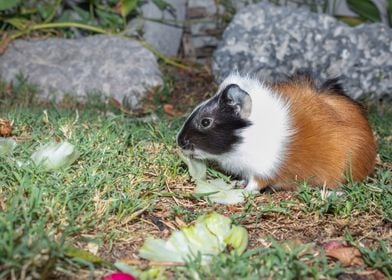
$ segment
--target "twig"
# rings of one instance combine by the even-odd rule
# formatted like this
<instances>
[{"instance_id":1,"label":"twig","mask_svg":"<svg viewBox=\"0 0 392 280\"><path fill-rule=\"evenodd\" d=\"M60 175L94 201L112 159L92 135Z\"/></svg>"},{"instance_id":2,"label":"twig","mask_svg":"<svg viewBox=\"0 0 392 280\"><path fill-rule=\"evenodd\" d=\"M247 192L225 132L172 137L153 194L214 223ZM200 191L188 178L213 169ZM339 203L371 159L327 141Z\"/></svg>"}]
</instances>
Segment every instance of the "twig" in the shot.
<instances>
[{"instance_id":1,"label":"twig","mask_svg":"<svg viewBox=\"0 0 392 280\"><path fill-rule=\"evenodd\" d=\"M177 205L178 207L179 203L176 197L174 196L172 196L172 198ZM173 193L173 192L170 188L168 184L166 182L166 188L167 188L169 193Z\"/></svg>"},{"instance_id":2,"label":"twig","mask_svg":"<svg viewBox=\"0 0 392 280\"><path fill-rule=\"evenodd\" d=\"M136 218L146 211L150 206L148 203L146 206L145 206L141 209L131 214L128 218L123 220L122 222L121 220L121 225L123 225L128 224L128 223Z\"/></svg>"},{"instance_id":3,"label":"twig","mask_svg":"<svg viewBox=\"0 0 392 280\"><path fill-rule=\"evenodd\" d=\"M143 46L149 50L156 56L162 60L165 64L168 64L184 70L190 71L194 70L193 69L187 66L177 62L169 58L161 53L156 49L148 43L145 41L140 41L140 42L142 45Z\"/></svg>"}]
</instances>

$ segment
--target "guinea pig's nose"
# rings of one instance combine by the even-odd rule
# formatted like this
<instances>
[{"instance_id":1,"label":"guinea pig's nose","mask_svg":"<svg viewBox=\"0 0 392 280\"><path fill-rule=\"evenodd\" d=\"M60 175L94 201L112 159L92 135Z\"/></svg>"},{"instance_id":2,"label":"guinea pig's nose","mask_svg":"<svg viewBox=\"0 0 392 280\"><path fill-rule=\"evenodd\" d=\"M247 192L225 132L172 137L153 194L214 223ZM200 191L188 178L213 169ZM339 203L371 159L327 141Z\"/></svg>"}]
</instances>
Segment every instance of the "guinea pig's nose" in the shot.
<instances>
[{"instance_id":1,"label":"guinea pig's nose","mask_svg":"<svg viewBox=\"0 0 392 280\"><path fill-rule=\"evenodd\" d=\"M180 147L181 148L185 150L187 150L191 148L191 145L189 139L185 137L182 137L178 139L178 143Z\"/></svg>"}]
</instances>

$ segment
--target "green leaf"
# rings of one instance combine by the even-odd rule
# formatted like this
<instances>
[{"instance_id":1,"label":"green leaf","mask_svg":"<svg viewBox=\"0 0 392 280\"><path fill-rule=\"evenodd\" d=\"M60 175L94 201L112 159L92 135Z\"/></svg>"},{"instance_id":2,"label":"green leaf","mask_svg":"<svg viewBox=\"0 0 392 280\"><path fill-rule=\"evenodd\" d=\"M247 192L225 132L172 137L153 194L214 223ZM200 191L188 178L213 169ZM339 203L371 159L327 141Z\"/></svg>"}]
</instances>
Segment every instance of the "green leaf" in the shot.
<instances>
[{"instance_id":1,"label":"green leaf","mask_svg":"<svg viewBox=\"0 0 392 280\"><path fill-rule=\"evenodd\" d=\"M161 11L162 9L162 11L171 6L171 5L166 2L167 1L161 0L153 0L153 2Z\"/></svg>"},{"instance_id":2,"label":"green leaf","mask_svg":"<svg viewBox=\"0 0 392 280\"><path fill-rule=\"evenodd\" d=\"M42 146L36 151L32 154L31 158L36 165L41 166L46 170L53 170L57 169L64 168L72 164L78 158L80 154L73 145L65 141L60 143L52 142L46 144Z\"/></svg>"},{"instance_id":3,"label":"green leaf","mask_svg":"<svg viewBox=\"0 0 392 280\"><path fill-rule=\"evenodd\" d=\"M190 175L191 176L193 180L197 181L198 180L205 180L206 178L207 172L207 168L205 162L200 160L195 159L191 159L191 158L184 155L185 154L180 153L179 155L182 160L187 164Z\"/></svg>"},{"instance_id":4,"label":"green leaf","mask_svg":"<svg viewBox=\"0 0 392 280\"><path fill-rule=\"evenodd\" d=\"M78 20L76 20L71 11L72 10L66 10L57 18L56 18L55 22L68 22L72 21L77 22L81 22Z\"/></svg>"},{"instance_id":5,"label":"green leaf","mask_svg":"<svg viewBox=\"0 0 392 280\"><path fill-rule=\"evenodd\" d=\"M361 17L341 16L335 16L336 18L345 23L349 25L350 26L356 26L364 23L367 20L365 20Z\"/></svg>"},{"instance_id":6,"label":"green leaf","mask_svg":"<svg viewBox=\"0 0 392 280\"><path fill-rule=\"evenodd\" d=\"M180 231L174 231L167 241L160 239L147 238L139 251L139 256L153 261L164 262L168 261L182 263L194 259L200 255L202 258L202 263L208 263L211 259L211 255L217 255L223 252L225 248L229 245L239 254L244 252L248 243L248 233L244 227L233 225L231 219L215 212L213 212L199 217L193 225L182 227Z\"/></svg>"},{"instance_id":7,"label":"green leaf","mask_svg":"<svg viewBox=\"0 0 392 280\"><path fill-rule=\"evenodd\" d=\"M51 16L51 14L54 12L52 11L58 7L54 4L44 3L42 3L37 6L37 9L42 19L44 19L44 20Z\"/></svg>"},{"instance_id":8,"label":"green leaf","mask_svg":"<svg viewBox=\"0 0 392 280\"><path fill-rule=\"evenodd\" d=\"M387 11L389 22L390 27L392 27L392 0L388 0L387 3Z\"/></svg>"},{"instance_id":9,"label":"green leaf","mask_svg":"<svg viewBox=\"0 0 392 280\"><path fill-rule=\"evenodd\" d=\"M87 23L89 21L90 17L90 13L87 11L83 9L78 7L79 6L75 6L74 8L73 6L73 9L81 19L80 21Z\"/></svg>"},{"instance_id":10,"label":"green leaf","mask_svg":"<svg viewBox=\"0 0 392 280\"><path fill-rule=\"evenodd\" d=\"M356 13L360 16L368 20L373 22L377 22L381 21L380 15L378 10L376 6L369 0L360 0L362 1L354 0L347 0L347 3L349 7L352 11Z\"/></svg>"},{"instance_id":11,"label":"green leaf","mask_svg":"<svg viewBox=\"0 0 392 280\"><path fill-rule=\"evenodd\" d=\"M31 22L26 19L22 18L11 18L4 21L10 24L19 30L26 30L30 23Z\"/></svg>"},{"instance_id":12,"label":"green leaf","mask_svg":"<svg viewBox=\"0 0 392 280\"><path fill-rule=\"evenodd\" d=\"M137 267L131 266L123 262L119 261L118 261L113 264L120 272L126 273L139 277L140 274L142 273Z\"/></svg>"},{"instance_id":13,"label":"green leaf","mask_svg":"<svg viewBox=\"0 0 392 280\"><path fill-rule=\"evenodd\" d=\"M221 204L233 204L242 203L244 200L246 191L242 189L234 189L234 185L225 183L222 179L216 179L212 180L200 180L196 181L196 188L195 190L196 194L206 194L210 193L207 197L213 202Z\"/></svg>"},{"instance_id":14,"label":"green leaf","mask_svg":"<svg viewBox=\"0 0 392 280\"><path fill-rule=\"evenodd\" d=\"M243 202L245 198L245 191L242 189L234 189L234 184L228 184L222 179L206 180L207 172L207 168L205 162L185 156L184 154L180 153L181 159L187 164L189 172L192 178L196 183L195 195L194 193L192 197L197 197L197 195L206 196L213 202L224 204L235 204Z\"/></svg>"},{"instance_id":15,"label":"green leaf","mask_svg":"<svg viewBox=\"0 0 392 280\"><path fill-rule=\"evenodd\" d=\"M169 240L165 241L161 239L156 239L148 237L139 251L139 256L146 259L154 261L162 262L166 261L184 263L184 261L188 256L190 254L189 249L185 235L180 231L176 231L170 236Z\"/></svg>"},{"instance_id":16,"label":"green leaf","mask_svg":"<svg viewBox=\"0 0 392 280\"><path fill-rule=\"evenodd\" d=\"M83 260L90 263L99 264L106 262L101 258L83 249L71 246L67 246L65 250L65 255L69 257L82 259Z\"/></svg>"},{"instance_id":17,"label":"green leaf","mask_svg":"<svg viewBox=\"0 0 392 280\"><path fill-rule=\"evenodd\" d=\"M100 25L105 27L109 27L112 28L112 27L120 25L123 21L121 17L117 14L113 12L111 12L101 9L96 9L96 12L99 18Z\"/></svg>"},{"instance_id":18,"label":"green leaf","mask_svg":"<svg viewBox=\"0 0 392 280\"><path fill-rule=\"evenodd\" d=\"M241 254L245 251L248 245L248 239L249 239L247 230L243 227L241 226L233 225L229 235L224 240L227 245L231 245L236 253Z\"/></svg>"},{"instance_id":19,"label":"green leaf","mask_svg":"<svg viewBox=\"0 0 392 280\"><path fill-rule=\"evenodd\" d=\"M128 15L133 11L135 10L138 4L138 0L121 0L120 3L120 12L122 17L124 18Z\"/></svg>"},{"instance_id":20,"label":"green leaf","mask_svg":"<svg viewBox=\"0 0 392 280\"><path fill-rule=\"evenodd\" d=\"M18 5L21 1L19 0L1 0L0 3L0 11L7 10L12 8Z\"/></svg>"},{"instance_id":21,"label":"green leaf","mask_svg":"<svg viewBox=\"0 0 392 280\"><path fill-rule=\"evenodd\" d=\"M14 149L17 145L17 144L14 140L6 138L4 138L0 137L0 156L5 156L11 154Z\"/></svg>"}]
</instances>

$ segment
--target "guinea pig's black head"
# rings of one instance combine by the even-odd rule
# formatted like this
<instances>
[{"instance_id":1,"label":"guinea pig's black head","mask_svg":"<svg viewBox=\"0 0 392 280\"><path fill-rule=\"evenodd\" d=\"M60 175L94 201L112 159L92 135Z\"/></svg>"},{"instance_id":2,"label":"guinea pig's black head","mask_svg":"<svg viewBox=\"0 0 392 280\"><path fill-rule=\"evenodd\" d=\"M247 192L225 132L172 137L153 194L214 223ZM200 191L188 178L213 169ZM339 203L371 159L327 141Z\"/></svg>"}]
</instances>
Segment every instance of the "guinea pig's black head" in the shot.
<instances>
[{"instance_id":1,"label":"guinea pig's black head","mask_svg":"<svg viewBox=\"0 0 392 280\"><path fill-rule=\"evenodd\" d=\"M185 153L196 158L208 158L208 155L219 155L231 151L233 145L237 144L242 140L239 135L238 131L252 124L248 120L251 110L252 101L248 93L241 89L238 85L230 84L215 96L197 106L185 122L177 137L177 143L183 151Z\"/></svg>"}]
</instances>

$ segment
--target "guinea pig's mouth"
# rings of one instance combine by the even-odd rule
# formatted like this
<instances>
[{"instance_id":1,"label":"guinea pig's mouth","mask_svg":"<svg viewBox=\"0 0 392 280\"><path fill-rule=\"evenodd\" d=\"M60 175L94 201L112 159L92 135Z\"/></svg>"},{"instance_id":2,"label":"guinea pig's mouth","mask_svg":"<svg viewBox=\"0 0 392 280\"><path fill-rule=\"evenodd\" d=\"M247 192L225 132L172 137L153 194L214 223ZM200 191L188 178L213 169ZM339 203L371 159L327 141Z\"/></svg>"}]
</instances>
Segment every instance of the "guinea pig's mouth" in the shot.
<instances>
[{"instance_id":1,"label":"guinea pig's mouth","mask_svg":"<svg viewBox=\"0 0 392 280\"><path fill-rule=\"evenodd\" d=\"M182 153L188 157L195 159L204 160L208 158L208 155L204 152L201 150L199 150L194 148L191 150L182 150Z\"/></svg>"},{"instance_id":2,"label":"guinea pig's mouth","mask_svg":"<svg viewBox=\"0 0 392 280\"><path fill-rule=\"evenodd\" d=\"M188 149L181 149L181 152L186 156L192 158L194 158L195 154L193 148L192 150Z\"/></svg>"}]
</instances>

